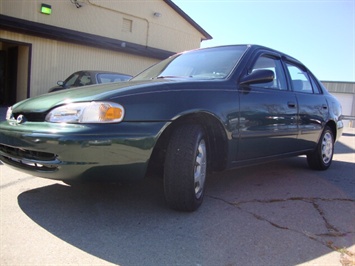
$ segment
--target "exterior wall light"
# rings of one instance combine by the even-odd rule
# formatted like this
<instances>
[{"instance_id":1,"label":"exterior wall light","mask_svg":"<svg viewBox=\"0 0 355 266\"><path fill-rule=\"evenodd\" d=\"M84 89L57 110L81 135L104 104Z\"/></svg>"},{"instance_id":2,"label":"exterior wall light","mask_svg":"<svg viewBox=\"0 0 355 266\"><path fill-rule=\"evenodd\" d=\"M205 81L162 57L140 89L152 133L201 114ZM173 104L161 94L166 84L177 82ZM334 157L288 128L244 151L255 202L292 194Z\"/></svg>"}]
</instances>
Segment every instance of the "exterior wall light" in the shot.
<instances>
[{"instance_id":1,"label":"exterior wall light","mask_svg":"<svg viewBox=\"0 0 355 266\"><path fill-rule=\"evenodd\" d=\"M154 14L154 18L155 17L159 18L160 16L161 18L162 14L158 12L154 12L153 16Z\"/></svg>"},{"instance_id":2,"label":"exterior wall light","mask_svg":"<svg viewBox=\"0 0 355 266\"><path fill-rule=\"evenodd\" d=\"M41 6L40 12L43 14L50 15L52 11L51 9L51 5L46 4L42 3Z\"/></svg>"}]
</instances>

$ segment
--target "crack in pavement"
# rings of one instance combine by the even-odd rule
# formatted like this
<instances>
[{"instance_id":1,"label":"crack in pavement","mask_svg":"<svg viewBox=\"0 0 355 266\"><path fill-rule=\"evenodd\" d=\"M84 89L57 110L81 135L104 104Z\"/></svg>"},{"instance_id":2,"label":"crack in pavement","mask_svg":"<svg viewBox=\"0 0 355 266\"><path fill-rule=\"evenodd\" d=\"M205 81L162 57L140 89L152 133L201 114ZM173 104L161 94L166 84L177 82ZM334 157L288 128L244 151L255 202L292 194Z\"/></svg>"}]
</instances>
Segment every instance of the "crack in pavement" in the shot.
<instances>
[{"instance_id":1,"label":"crack in pavement","mask_svg":"<svg viewBox=\"0 0 355 266\"><path fill-rule=\"evenodd\" d=\"M313 206L318 212L320 216L323 220L326 228L327 228L328 232L329 233L325 235L336 236L344 236L344 234L339 231L334 225L330 224L330 223L326 217L324 212L319 205L319 204L316 203L316 200L315 200L313 201L312 202Z\"/></svg>"},{"instance_id":2,"label":"crack in pavement","mask_svg":"<svg viewBox=\"0 0 355 266\"><path fill-rule=\"evenodd\" d=\"M341 198L336 198L328 199L330 198L310 197L293 197L281 199L276 199L258 200L258 199L243 201L232 202L216 196L206 195L208 197L217 200L221 201L253 216L258 220L263 221L268 223L272 226L278 229L291 231L300 234L325 246L329 248L333 251L338 251L341 255L340 261L342 265L348 265L355 266L355 254L351 252L344 247L337 247L332 240L325 240L321 238L327 237L334 238L345 237L350 234L355 234L355 231L342 231L330 222L326 215L325 211L321 208L320 203L323 202L348 202L355 203L355 199ZM280 224L254 212L243 207L244 204L260 203L265 204L276 203L289 202L291 201L302 201L311 204L316 211L319 215L323 222L327 232L325 233L318 234L292 228ZM353 264L348 264L349 262Z\"/></svg>"}]
</instances>

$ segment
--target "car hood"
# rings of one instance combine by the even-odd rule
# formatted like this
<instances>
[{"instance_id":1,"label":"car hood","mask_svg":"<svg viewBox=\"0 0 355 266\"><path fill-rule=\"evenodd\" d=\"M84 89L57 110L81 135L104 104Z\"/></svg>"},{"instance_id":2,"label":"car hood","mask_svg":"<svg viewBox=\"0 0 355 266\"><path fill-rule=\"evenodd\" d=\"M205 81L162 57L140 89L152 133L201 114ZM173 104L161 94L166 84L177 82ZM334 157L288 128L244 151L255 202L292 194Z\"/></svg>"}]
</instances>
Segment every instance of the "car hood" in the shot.
<instances>
[{"instance_id":1,"label":"car hood","mask_svg":"<svg viewBox=\"0 0 355 266\"><path fill-rule=\"evenodd\" d=\"M163 80L139 81L131 81L114 83L94 85L87 86L76 88L45 94L22 101L13 106L13 112L19 113L24 112L44 112L55 107L73 102L100 101L109 101L114 98L116 99L120 97L128 96L128 95L145 93L154 91L165 90L169 88L169 84L180 82L182 81L169 80L161 79Z\"/></svg>"}]
</instances>

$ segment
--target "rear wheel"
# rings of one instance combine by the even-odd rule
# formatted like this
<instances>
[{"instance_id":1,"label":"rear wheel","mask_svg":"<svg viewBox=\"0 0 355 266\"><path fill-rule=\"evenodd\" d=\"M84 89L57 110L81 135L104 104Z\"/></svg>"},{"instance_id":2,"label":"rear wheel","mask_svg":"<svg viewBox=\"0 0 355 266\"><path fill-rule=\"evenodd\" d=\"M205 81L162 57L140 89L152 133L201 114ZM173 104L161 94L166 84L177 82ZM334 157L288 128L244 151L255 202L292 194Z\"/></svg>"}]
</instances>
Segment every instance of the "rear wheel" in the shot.
<instances>
[{"instance_id":1,"label":"rear wheel","mask_svg":"<svg viewBox=\"0 0 355 266\"><path fill-rule=\"evenodd\" d=\"M199 125L190 124L186 125L183 125L176 129L173 133L167 149L164 168L164 187L165 197L168 204L172 209L183 211L194 211L200 206L203 200L207 170L207 150L204 129Z\"/></svg>"},{"instance_id":2,"label":"rear wheel","mask_svg":"<svg viewBox=\"0 0 355 266\"><path fill-rule=\"evenodd\" d=\"M307 161L310 168L317 170L324 170L328 169L331 164L333 156L334 150L334 138L332 130L327 126L326 126L322 134L316 149L314 152L308 154L307 157Z\"/></svg>"}]
</instances>

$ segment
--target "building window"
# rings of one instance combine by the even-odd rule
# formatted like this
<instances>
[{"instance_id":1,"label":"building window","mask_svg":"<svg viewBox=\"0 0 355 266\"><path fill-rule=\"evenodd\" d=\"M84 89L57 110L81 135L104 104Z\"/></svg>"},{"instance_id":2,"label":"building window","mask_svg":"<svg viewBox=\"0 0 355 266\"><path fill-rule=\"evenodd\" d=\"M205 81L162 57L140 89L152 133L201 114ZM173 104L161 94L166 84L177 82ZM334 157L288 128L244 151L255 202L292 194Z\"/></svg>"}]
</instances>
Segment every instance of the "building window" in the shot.
<instances>
[{"instance_id":1,"label":"building window","mask_svg":"<svg viewBox=\"0 0 355 266\"><path fill-rule=\"evenodd\" d=\"M132 20L126 19L125 18L123 19L122 30L124 32L132 32L132 28L133 22Z\"/></svg>"}]
</instances>

